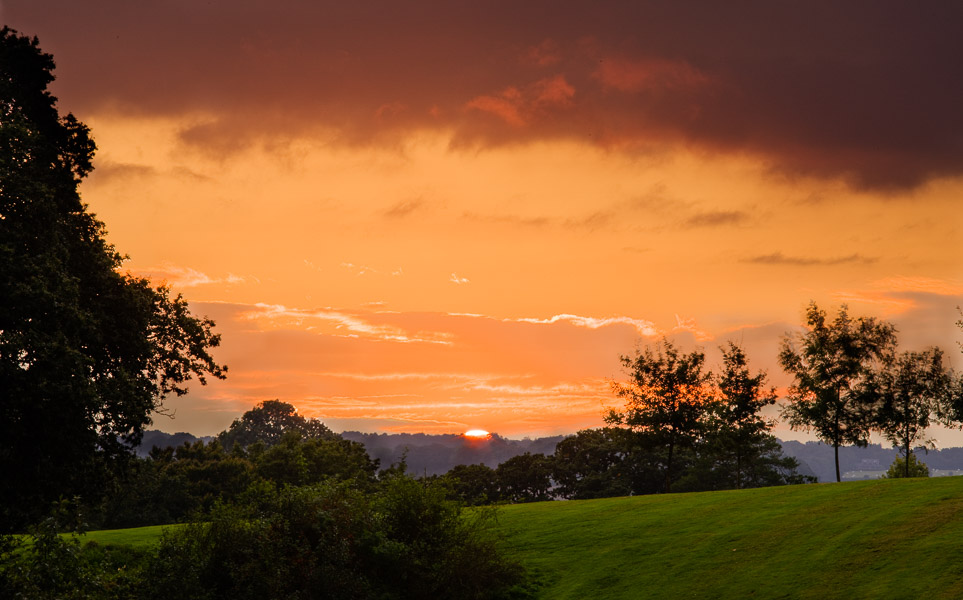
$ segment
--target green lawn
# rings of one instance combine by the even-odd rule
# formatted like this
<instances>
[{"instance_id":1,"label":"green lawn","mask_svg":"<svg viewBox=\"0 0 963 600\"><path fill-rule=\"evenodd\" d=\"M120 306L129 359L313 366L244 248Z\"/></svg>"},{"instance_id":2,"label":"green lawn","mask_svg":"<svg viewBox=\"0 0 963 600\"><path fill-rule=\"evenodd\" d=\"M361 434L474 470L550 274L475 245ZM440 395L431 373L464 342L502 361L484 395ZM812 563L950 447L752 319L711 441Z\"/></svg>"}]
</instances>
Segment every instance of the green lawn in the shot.
<instances>
[{"instance_id":1,"label":"green lawn","mask_svg":"<svg viewBox=\"0 0 963 600\"><path fill-rule=\"evenodd\" d=\"M502 507L498 514L499 527L505 532L510 552L534 572L542 584L540 597L548 600L581 599L602 600L661 598L771 598L910 599L963 598L963 476L927 479L887 480L783 487L752 490L649 496L585 501L550 502ZM145 547L158 541L163 526L88 533L87 539L105 544Z\"/></svg>"},{"instance_id":2,"label":"green lawn","mask_svg":"<svg viewBox=\"0 0 963 600\"><path fill-rule=\"evenodd\" d=\"M505 507L498 515L513 553L539 576L544 585L541 596L546 599L735 598L963 598L963 477L931 479L890 480L798 486L752 490L517 505Z\"/></svg>"},{"instance_id":3,"label":"green lawn","mask_svg":"<svg viewBox=\"0 0 963 600\"><path fill-rule=\"evenodd\" d=\"M166 525L162 526L153 526L125 529L91 531L80 538L82 543L95 542L100 545L127 546L139 549L145 549L158 543L164 529L171 527L177 527L177 525Z\"/></svg>"}]
</instances>

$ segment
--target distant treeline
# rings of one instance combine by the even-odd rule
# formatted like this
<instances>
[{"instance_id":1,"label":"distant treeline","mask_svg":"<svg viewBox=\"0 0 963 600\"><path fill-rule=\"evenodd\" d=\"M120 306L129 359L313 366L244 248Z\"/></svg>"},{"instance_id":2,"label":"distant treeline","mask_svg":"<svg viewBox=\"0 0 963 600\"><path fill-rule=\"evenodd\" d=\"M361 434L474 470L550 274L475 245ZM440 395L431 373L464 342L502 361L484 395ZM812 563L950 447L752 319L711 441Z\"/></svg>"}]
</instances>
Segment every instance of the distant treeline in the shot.
<instances>
[{"instance_id":1,"label":"distant treeline","mask_svg":"<svg viewBox=\"0 0 963 600\"><path fill-rule=\"evenodd\" d=\"M521 440L505 438L493 433L489 440L472 440L456 434L363 433L355 431L347 431L340 434L344 439L363 444L370 457L384 465L396 463L405 457L408 473L417 476L443 475L459 465L481 464L494 468L506 460L525 453L550 455L554 453L556 445L567 436L560 435ZM816 441L805 442L779 440L783 454L799 461L798 474L816 477L819 482L829 482L835 479L832 446ZM871 444L866 447L848 446L840 448L840 465L843 472L864 471L885 471L899 454L899 450L879 444ZM171 448L200 441L207 443L213 440L214 436L197 436L183 432L171 434L155 430L146 431L142 443L136 450L139 457L147 457L152 447ZM941 449L917 450L921 460L931 469L963 471L963 446Z\"/></svg>"}]
</instances>

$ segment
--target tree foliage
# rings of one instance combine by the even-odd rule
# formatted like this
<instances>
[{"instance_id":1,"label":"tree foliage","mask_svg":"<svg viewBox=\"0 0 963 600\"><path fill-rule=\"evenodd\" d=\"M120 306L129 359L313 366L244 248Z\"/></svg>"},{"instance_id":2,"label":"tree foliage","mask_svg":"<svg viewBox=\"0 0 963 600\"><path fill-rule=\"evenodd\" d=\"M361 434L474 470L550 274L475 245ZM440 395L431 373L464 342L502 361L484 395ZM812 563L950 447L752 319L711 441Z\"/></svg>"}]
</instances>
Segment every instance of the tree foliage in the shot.
<instances>
[{"instance_id":1,"label":"tree foliage","mask_svg":"<svg viewBox=\"0 0 963 600\"><path fill-rule=\"evenodd\" d=\"M826 313L811 302L806 311L806 331L797 336L787 335L783 340L779 361L784 370L795 377L788 394L789 403L781 412L792 428L814 431L819 439L834 447L837 482L840 478L838 459L838 446L846 444L866 445L873 423L873 412L876 398L865 385L878 365L892 356L896 343L895 330L892 325L870 318L851 318L846 307L842 307L834 320L828 322Z\"/></svg>"},{"instance_id":2,"label":"tree foliage","mask_svg":"<svg viewBox=\"0 0 963 600\"><path fill-rule=\"evenodd\" d=\"M693 474L700 489L735 489L803 482L795 472L799 463L790 457L783 456L780 445L770 432L775 424L774 420L764 418L760 413L764 408L775 404L777 397L775 388L765 388L766 374L761 372L753 376L748 368L748 358L740 347L730 342L727 347L722 348L723 358L722 371L716 382L717 391L715 401L709 407L701 443L697 449L697 466Z\"/></svg>"},{"instance_id":3,"label":"tree foliage","mask_svg":"<svg viewBox=\"0 0 963 600\"><path fill-rule=\"evenodd\" d=\"M654 349L647 347L633 358L625 356L621 357L622 364L629 371L629 383L615 383L614 388L618 396L625 399L625 406L621 411L611 410L605 420L612 425L627 428L640 434L650 446L664 451L663 466L664 491L669 493L679 451L693 447L700 434L705 416L713 400L709 373L704 371L704 353L697 351L682 355L669 340L664 340Z\"/></svg>"},{"instance_id":4,"label":"tree foliage","mask_svg":"<svg viewBox=\"0 0 963 600\"><path fill-rule=\"evenodd\" d=\"M229 452L235 444L244 448L259 441L267 446L273 446L281 442L284 435L289 432L297 432L304 438L321 438L332 439L336 437L330 429L317 419L307 419L297 413L297 409L291 404L277 400L269 400L260 403L252 409L245 412L240 418L233 421L229 428L218 435L218 439Z\"/></svg>"},{"instance_id":5,"label":"tree foliage","mask_svg":"<svg viewBox=\"0 0 963 600\"><path fill-rule=\"evenodd\" d=\"M904 352L888 361L883 368L873 374L868 386L878 401L875 426L902 454L906 478L910 476L912 449L921 445L932 446L932 442L926 436L926 432L951 390L951 376L944 366L942 350L934 347L922 352Z\"/></svg>"},{"instance_id":6,"label":"tree foliage","mask_svg":"<svg viewBox=\"0 0 963 600\"><path fill-rule=\"evenodd\" d=\"M883 476L885 478L929 477L929 469L926 464L921 462L912 451L909 454L897 457Z\"/></svg>"},{"instance_id":7,"label":"tree foliage","mask_svg":"<svg viewBox=\"0 0 963 600\"><path fill-rule=\"evenodd\" d=\"M152 287L147 280L119 272L123 258L106 240L104 225L88 211L78 192L80 181L91 171L95 145L86 126L70 114L61 116L47 86L53 79L54 59L40 50L38 42L5 27L0 32L0 391L0 439L4 439L0 452L0 531L18 527L38 518L57 496L94 495L103 487L106 469L127 456L167 394L185 394L187 381L194 377L204 384L206 375L223 378L226 368L216 363L209 351L220 343L210 320L192 317L185 300L165 287Z\"/></svg>"},{"instance_id":8,"label":"tree foliage","mask_svg":"<svg viewBox=\"0 0 963 600\"><path fill-rule=\"evenodd\" d=\"M552 472L552 463L551 458L539 453L534 454L527 452L509 459L499 464L495 471L502 499L515 503L551 500L550 490L552 486L551 476Z\"/></svg>"}]
</instances>

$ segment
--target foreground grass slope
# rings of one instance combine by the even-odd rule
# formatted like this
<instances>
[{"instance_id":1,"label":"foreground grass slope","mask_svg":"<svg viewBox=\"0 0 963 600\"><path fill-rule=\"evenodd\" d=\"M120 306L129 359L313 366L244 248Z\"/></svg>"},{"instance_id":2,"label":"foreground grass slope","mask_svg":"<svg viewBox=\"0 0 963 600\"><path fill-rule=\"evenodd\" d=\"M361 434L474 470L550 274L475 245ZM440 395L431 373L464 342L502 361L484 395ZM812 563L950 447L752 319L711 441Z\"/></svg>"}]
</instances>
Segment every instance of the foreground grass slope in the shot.
<instances>
[{"instance_id":1,"label":"foreground grass slope","mask_svg":"<svg viewBox=\"0 0 963 600\"><path fill-rule=\"evenodd\" d=\"M743 598L963 598L963 477L928 479L892 480L798 486L750 490L531 504L505 507L498 516L514 555L536 572L543 584L541 597L548 599Z\"/></svg>"}]
</instances>

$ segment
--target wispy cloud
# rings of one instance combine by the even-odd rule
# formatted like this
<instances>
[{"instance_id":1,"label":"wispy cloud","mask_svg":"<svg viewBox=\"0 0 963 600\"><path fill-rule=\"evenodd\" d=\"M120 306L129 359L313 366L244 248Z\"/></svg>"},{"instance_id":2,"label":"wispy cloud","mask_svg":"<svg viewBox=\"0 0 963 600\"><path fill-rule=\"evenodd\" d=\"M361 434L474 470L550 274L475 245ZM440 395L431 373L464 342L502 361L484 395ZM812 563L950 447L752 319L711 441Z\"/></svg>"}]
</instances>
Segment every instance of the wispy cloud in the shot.
<instances>
[{"instance_id":1,"label":"wispy cloud","mask_svg":"<svg viewBox=\"0 0 963 600\"><path fill-rule=\"evenodd\" d=\"M258 280L253 277L243 277L230 273L222 277L212 277L196 269L167 264L159 267L148 267L133 269L133 274L150 279L156 282L163 282L174 288L185 288L216 284L237 284Z\"/></svg>"},{"instance_id":2,"label":"wispy cloud","mask_svg":"<svg viewBox=\"0 0 963 600\"><path fill-rule=\"evenodd\" d=\"M461 277L454 273L452 273L449 279L450 282L461 285L462 284L466 284L470 283L469 278Z\"/></svg>"},{"instance_id":3,"label":"wispy cloud","mask_svg":"<svg viewBox=\"0 0 963 600\"><path fill-rule=\"evenodd\" d=\"M740 262L755 264L783 266L830 266L848 264L871 264L880 260L876 257L869 257L856 253L846 256L825 258L801 256L789 256L785 255L781 252L775 252L770 254L760 255L744 259Z\"/></svg>"},{"instance_id":4,"label":"wispy cloud","mask_svg":"<svg viewBox=\"0 0 963 600\"><path fill-rule=\"evenodd\" d=\"M567 323L579 327L594 329L615 325L627 325L637 330L639 334L645 337L657 336L661 333L652 322L626 317L614 317L602 318L586 317L569 314L559 314L546 319L530 318L521 318L508 320L515 322L542 324Z\"/></svg>"},{"instance_id":5,"label":"wispy cloud","mask_svg":"<svg viewBox=\"0 0 963 600\"><path fill-rule=\"evenodd\" d=\"M742 211L730 210L725 211L709 211L693 215L684 220L683 224L688 227L713 227L720 226L739 225L747 222L750 217L748 213Z\"/></svg>"},{"instance_id":6,"label":"wispy cloud","mask_svg":"<svg viewBox=\"0 0 963 600\"><path fill-rule=\"evenodd\" d=\"M384 216L394 219L398 219L407 217L416 212L424 210L425 206L424 200L417 198L418 199L405 200L395 203L384 211Z\"/></svg>"},{"instance_id":7,"label":"wispy cloud","mask_svg":"<svg viewBox=\"0 0 963 600\"><path fill-rule=\"evenodd\" d=\"M291 328L340 337L350 337L389 342L406 343L451 344L451 335L443 332L411 332L393 325L374 324L363 315L328 308L316 309L299 309L278 305L258 303L243 314L242 318L254 321L268 328Z\"/></svg>"},{"instance_id":8,"label":"wispy cloud","mask_svg":"<svg viewBox=\"0 0 963 600\"><path fill-rule=\"evenodd\" d=\"M886 278L873 282L872 287L894 292L918 292L948 296L963 295L963 282L926 277L906 277L901 276Z\"/></svg>"}]
</instances>

